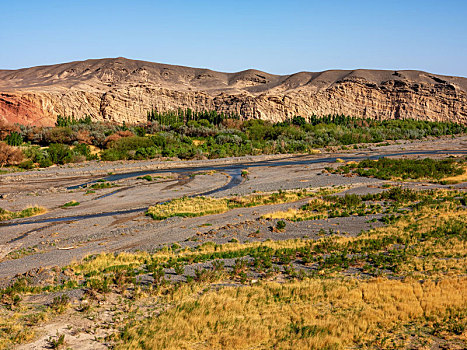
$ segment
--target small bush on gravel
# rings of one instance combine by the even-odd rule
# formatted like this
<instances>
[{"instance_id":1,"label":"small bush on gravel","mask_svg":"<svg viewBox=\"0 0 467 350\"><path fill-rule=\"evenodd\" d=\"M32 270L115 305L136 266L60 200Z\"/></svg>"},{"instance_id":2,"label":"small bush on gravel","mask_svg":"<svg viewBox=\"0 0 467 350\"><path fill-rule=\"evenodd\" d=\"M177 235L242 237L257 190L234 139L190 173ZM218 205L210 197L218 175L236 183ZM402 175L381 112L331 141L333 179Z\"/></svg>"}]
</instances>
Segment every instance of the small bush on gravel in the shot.
<instances>
[{"instance_id":1,"label":"small bush on gravel","mask_svg":"<svg viewBox=\"0 0 467 350\"><path fill-rule=\"evenodd\" d=\"M285 229L286 225L286 222L283 220L279 220L276 224L276 229L280 231L283 231L281 230Z\"/></svg>"}]
</instances>

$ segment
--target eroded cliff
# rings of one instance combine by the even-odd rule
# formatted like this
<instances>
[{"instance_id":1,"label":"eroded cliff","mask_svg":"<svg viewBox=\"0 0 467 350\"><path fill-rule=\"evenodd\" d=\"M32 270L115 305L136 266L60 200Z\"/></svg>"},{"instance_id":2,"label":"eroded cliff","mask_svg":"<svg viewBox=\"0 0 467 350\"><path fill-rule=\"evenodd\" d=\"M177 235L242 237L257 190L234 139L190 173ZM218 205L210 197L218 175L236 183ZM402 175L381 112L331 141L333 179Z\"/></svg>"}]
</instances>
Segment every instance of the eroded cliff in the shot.
<instances>
[{"instance_id":1,"label":"eroded cliff","mask_svg":"<svg viewBox=\"0 0 467 350\"><path fill-rule=\"evenodd\" d=\"M162 112L179 108L190 108L194 110L215 110L226 113L234 113L246 118L258 118L277 121L296 115L316 115L339 114L381 119L410 118L437 121L452 121L467 123L467 78L442 76L419 71L336 70L315 73L305 72L282 76L251 70L234 73L224 73L203 69L175 66L118 58L84 61L14 70L0 70L0 119L7 122L40 125L53 125L58 114L79 117L89 115L95 120L108 120L127 123L145 121L147 111L154 108Z\"/></svg>"}]
</instances>

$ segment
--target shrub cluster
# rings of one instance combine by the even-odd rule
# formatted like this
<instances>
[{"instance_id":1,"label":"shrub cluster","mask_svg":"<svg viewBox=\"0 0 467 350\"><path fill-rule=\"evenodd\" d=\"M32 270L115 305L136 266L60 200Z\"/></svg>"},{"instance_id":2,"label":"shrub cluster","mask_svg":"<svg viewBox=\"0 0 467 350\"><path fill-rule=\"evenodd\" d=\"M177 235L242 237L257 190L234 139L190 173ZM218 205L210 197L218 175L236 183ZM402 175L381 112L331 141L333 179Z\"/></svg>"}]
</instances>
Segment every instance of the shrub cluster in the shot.
<instances>
[{"instance_id":1,"label":"shrub cluster","mask_svg":"<svg viewBox=\"0 0 467 350\"><path fill-rule=\"evenodd\" d=\"M161 113L150 111L146 123L134 125L98 122L93 122L89 116L80 119L58 116L55 127L36 127L20 125L0 125L0 137L10 146L23 146L23 153L30 161L26 166L37 164L41 167L96 158L91 156L89 146L94 146L99 149L101 160L151 159L158 157L172 157L182 159L193 159L216 158L257 154L297 153L311 152L314 147L339 146L345 147L352 144L381 142L386 140L407 139L419 139L429 136L454 135L467 132L467 127L455 123L406 120L381 121L355 118L340 115L319 117L313 116L306 118L298 116L280 123L273 123L261 120L241 120L238 116L219 113L212 111L198 112L180 109L172 112Z\"/></svg>"},{"instance_id":2,"label":"shrub cluster","mask_svg":"<svg viewBox=\"0 0 467 350\"><path fill-rule=\"evenodd\" d=\"M382 158L378 160L364 160L357 163L351 163L344 166L341 166L334 170L329 168L330 172L346 174L352 172L364 177L375 177L380 179L389 180L394 178L409 179L416 179L425 178L439 180L444 177L462 175L464 172L462 165L464 161L451 158L447 159L433 159L429 158L421 159L402 159Z\"/></svg>"}]
</instances>

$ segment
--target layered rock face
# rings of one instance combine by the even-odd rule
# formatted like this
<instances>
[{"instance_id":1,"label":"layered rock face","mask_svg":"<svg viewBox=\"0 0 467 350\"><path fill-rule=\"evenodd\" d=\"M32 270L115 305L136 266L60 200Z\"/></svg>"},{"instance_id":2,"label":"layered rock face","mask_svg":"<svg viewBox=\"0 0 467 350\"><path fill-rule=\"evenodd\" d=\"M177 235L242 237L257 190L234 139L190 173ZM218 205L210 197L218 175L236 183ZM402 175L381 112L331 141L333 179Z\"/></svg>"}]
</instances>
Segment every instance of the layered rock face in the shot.
<instances>
[{"instance_id":1,"label":"layered rock face","mask_svg":"<svg viewBox=\"0 0 467 350\"><path fill-rule=\"evenodd\" d=\"M421 120L467 122L467 78L442 76L419 71L335 70L315 73L305 72L282 76L251 70L234 73L224 73L208 70L117 58L84 61L14 70L0 70L0 120L5 122L38 125L53 125L58 114L79 117L89 115L95 120L104 120L131 123L145 121L147 112L153 108L160 112L183 108L190 108L198 111L209 110L240 115L244 118L258 118L273 121L280 121L296 115L307 116L314 115L342 114L365 118L384 119L412 118Z\"/></svg>"}]
</instances>

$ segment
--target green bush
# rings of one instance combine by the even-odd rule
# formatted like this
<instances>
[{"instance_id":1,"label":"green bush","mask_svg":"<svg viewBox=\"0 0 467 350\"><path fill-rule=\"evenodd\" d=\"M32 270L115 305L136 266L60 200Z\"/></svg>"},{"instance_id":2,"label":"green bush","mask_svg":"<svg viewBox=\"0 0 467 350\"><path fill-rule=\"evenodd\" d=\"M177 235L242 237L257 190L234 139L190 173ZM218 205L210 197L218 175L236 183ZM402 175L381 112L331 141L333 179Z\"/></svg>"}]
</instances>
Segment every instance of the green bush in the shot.
<instances>
[{"instance_id":1,"label":"green bush","mask_svg":"<svg viewBox=\"0 0 467 350\"><path fill-rule=\"evenodd\" d=\"M276 225L276 229L280 231L284 229L285 229L286 225L286 222L284 220L281 220L277 221Z\"/></svg>"},{"instance_id":2,"label":"green bush","mask_svg":"<svg viewBox=\"0 0 467 350\"><path fill-rule=\"evenodd\" d=\"M8 145L13 146L18 146L22 145L23 141L22 135L15 131L11 133L5 138L5 141Z\"/></svg>"},{"instance_id":3,"label":"green bush","mask_svg":"<svg viewBox=\"0 0 467 350\"><path fill-rule=\"evenodd\" d=\"M73 149L76 154L77 154L85 156L87 158L91 156L91 150L89 146L89 145L81 143L77 145Z\"/></svg>"},{"instance_id":4,"label":"green bush","mask_svg":"<svg viewBox=\"0 0 467 350\"><path fill-rule=\"evenodd\" d=\"M19 168L26 169L26 170L33 169L34 167L34 163L33 161L29 159L22 162L18 165Z\"/></svg>"},{"instance_id":5,"label":"green bush","mask_svg":"<svg viewBox=\"0 0 467 350\"><path fill-rule=\"evenodd\" d=\"M38 161L40 167L45 168L51 166L53 163L50 158L43 158L39 160L39 163Z\"/></svg>"},{"instance_id":6,"label":"green bush","mask_svg":"<svg viewBox=\"0 0 467 350\"><path fill-rule=\"evenodd\" d=\"M127 137L121 138L115 141L112 145L111 149L114 149L119 151L123 151L136 150L141 148L145 148L154 146L154 144L150 138L143 137L139 136L133 136L131 137Z\"/></svg>"},{"instance_id":7,"label":"green bush","mask_svg":"<svg viewBox=\"0 0 467 350\"><path fill-rule=\"evenodd\" d=\"M129 155L127 151L122 151L111 148L106 150L102 151L100 155L101 159L105 161L109 161L124 160L129 159Z\"/></svg>"},{"instance_id":8,"label":"green bush","mask_svg":"<svg viewBox=\"0 0 467 350\"><path fill-rule=\"evenodd\" d=\"M69 146L62 144L52 144L48 147L47 151L49 155L51 162L57 164L63 164L71 162L73 158L73 152L70 148Z\"/></svg>"},{"instance_id":9,"label":"green bush","mask_svg":"<svg viewBox=\"0 0 467 350\"><path fill-rule=\"evenodd\" d=\"M410 179L429 178L438 180L444 177L449 176L461 175L464 171L458 162L454 159L435 159L427 158L419 160L420 159L400 159L382 158L377 161L371 160L366 160L359 162L357 168L353 171L362 176L374 177L388 180L395 177L399 177L403 179Z\"/></svg>"},{"instance_id":10,"label":"green bush","mask_svg":"<svg viewBox=\"0 0 467 350\"><path fill-rule=\"evenodd\" d=\"M56 127L48 130L45 135L45 142L49 143L66 144L72 144L77 138L77 134L69 127Z\"/></svg>"}]
</instances>

